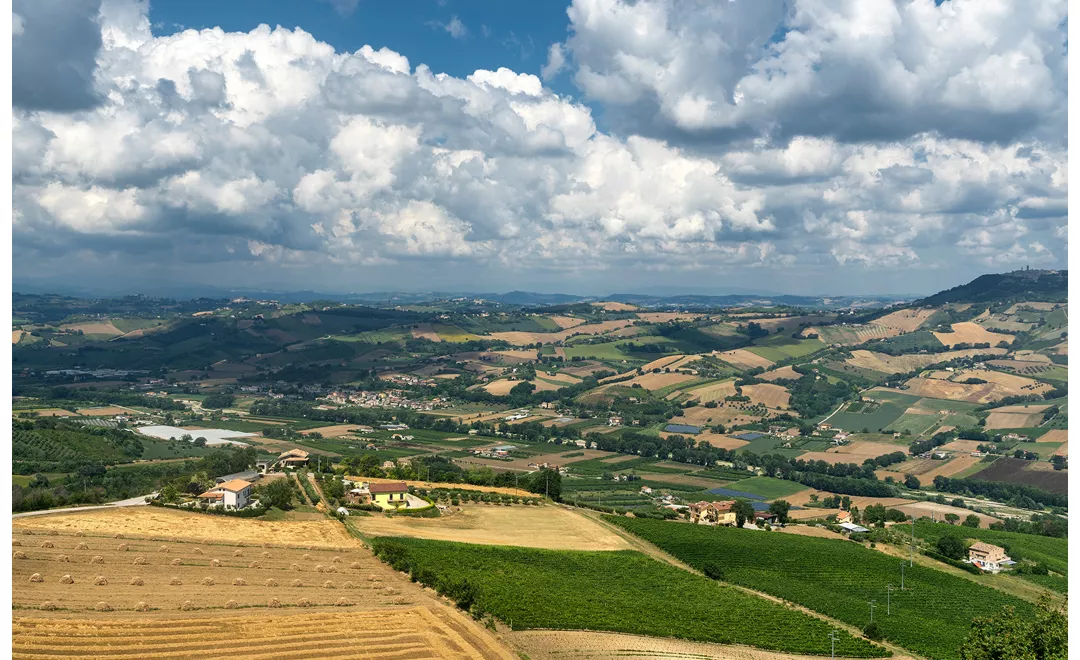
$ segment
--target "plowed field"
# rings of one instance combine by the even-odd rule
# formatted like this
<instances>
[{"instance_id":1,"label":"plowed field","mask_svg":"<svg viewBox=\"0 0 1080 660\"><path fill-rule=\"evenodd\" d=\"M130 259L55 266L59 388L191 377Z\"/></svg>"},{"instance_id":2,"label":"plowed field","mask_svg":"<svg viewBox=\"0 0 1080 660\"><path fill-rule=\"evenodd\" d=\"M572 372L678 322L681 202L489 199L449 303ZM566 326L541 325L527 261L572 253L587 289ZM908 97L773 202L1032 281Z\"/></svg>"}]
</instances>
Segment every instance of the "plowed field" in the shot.
<instances>
[{"instance_id":1,"label":"plowed field","mask_svg":"<svg viewBox=\"0 0 1080 660\"><path fill-rule=\"evenodd\" d=\"M763 403L766 407L774 409L785 409L789 406L790 394L783 386L771 384L754 384L745 386L742 389L744 395L750 397L752 403Z\"/></svg>"}]
</instances>

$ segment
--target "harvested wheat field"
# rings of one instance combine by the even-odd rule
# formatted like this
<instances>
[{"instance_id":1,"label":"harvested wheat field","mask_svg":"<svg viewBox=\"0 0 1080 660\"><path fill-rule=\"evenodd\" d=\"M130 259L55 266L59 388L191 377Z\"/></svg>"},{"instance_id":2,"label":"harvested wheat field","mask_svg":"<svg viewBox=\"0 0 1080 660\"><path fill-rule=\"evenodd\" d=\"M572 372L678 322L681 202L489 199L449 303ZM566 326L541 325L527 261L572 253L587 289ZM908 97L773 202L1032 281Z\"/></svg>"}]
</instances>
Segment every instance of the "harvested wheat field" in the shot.
<instances>
[{"instance_id":1,"label":"harvested wheat field","mask_svg":"<svg viewBox=\"0 0 1080 660\"><path fill-rule=\"evenodd\" d=\"M1068 456L1068 442L1066 441L1056 450L1055 450L1053 455Z\"/></svg>"},{"instance_id":2,"label":"harvested wheat field","mask_svg":"<svg viewBox=\"0 0 1080 660\"><path fill-rule=\"evenodd\" d=\"M979 463L982 459L979 457L974 457L969 454L960 454L947 461L935 461L938 465L927 471L920 474L919 478L921 482L926 483L932 482L936 476L952 477L961 472Z\"/></svg>"},{"instance_id":3,"label":"harvested wheat field","mask_svg":"<svg viewBox=\"0 0 1080 660\"><path fill-rule=\"evenodd\" d=\"M565 660L569 658L596 660L611 660L630 657L642 660L701 660L712 658L727 660L820 660L820 656L806 656L772 652L741 646L686 641L675 638L664 638L606 632L530 630L508 633L509 642L526 657L536 660ZM903 660L894 656L895 660Z\"/></svg>"},{"instance_id":4,"label":"harvested wheat field","mask_svg":"<svg viewBox=\"0 0 1080 660\"><path fill-rule=\"evenodd\" d=\"M705 386L682 391L693 399L698 401L703 404L712 401L722 401L728 396L733 396L735 392L734 380L728 380L722 382L709 384Z\"/></svg>"},{"instance_id":5,"label":"harvested wheat field","mask_svg":"<svg viewBox=\"0 0 1080 660\"><path fill-rule=\"evenodd\" d=\"M758 378L762 380L770 381L782 379L787 380L797 380L802 376L790 366L785 366L778 369L771 370L759 375Z\"/></svg>"},{"instance_id":6,"label":"harvested wheat field","mask_svg":"<svg viewBox=\"0 0 1080 660\"><path fill-rule=\"evenodd\" d=\"M675 365L683 361L684 358L691 358L695 359L699 356L689 356L678 354L676 355L668 355L652 361L640 367L641 371L648 373L654 369L675 368ZM599 381L602 384L612 382L636 373L639 369L635 368L619 374L605 378Z\"/></svg>"},{"instance_id":7,"label":"harvested wheat field","mask_svg":"<svg viewBox=\"0 0 1080 660\"><path fill-rule=\"evenodd\" d=\"M1016 395L1039 393L1053 389L1049 384L1042 383L1031 378L992 370L973 369L958 372L954 379L961 380L969 378L978 378L992 383Z\"/></svg>"},{"instance_id":8,"label":"harvested wheat field","mask_svg":"<svg viewBox=\"0 0 1080 660\"><path fill-rule=\"evenodd\" d=\"M1039 438L1037 442L1053 443L1056 442L1064 442L1068 440L1068 431L1063 429L1054 429L1047 432Z\"/></svg>"},{"instance_id":9,"label":"harvested wheat field","mask_svg":"<svg viewBox=\"0 0 1080 660\"><path fill-rule=\"evenodd\" d=\"M548 317L557 324L562 329L571 328L583 324L586 320L568 316L560 316L559 315Z\"/></svg>"},{"instance_id":10,"label":"harvested wheat field","mask_svg":"<svg viewBox=\"0 0 1080 660\"><path fill-rule=\"evenodd\" d=\"M345 436L351 432L360 429L361 424L342 424L315 428L302 431L300 435L311 435L315 433L319 433L325 438L335 438Z\"/></svg>"},{"instance_id":11,"label":"harvested wheat field","mask_svg":"<svg viewBox=\"0 0 1080 660\"><path fill-rule=\"evenodd\" d=\"M593 302L592 305L603 309L607 311L634 311L639 309L637 306L625 303L609 301Z\"/></svg>"},{"instance_id":12,"label":"harvested wheat field","mask_svg":"<svg viewBox=\"0 0 1080 660\"><path fill-rule=\"evenodd\" d=\"M893 328L903 332L911 332L917 329L937 311L933 309L906 309L896 311L882 317L868 322L871 324L889 328Z\"/></svg>"},{"instance_id":13,"label":"harvested wheat field","mask_svg":"<svg viewBox=\"0 0 1080 660\"><path fill-rule=\"evenodd\" d=\"M985 443L977 440L954 440L942 445L941 449L949 451L962 452L966 452L977 451L978 446Z\"/></svg>"},{"instance_id":14,"label":"harvested wheat field","mask_svg":"<svg viewBox=\"0 0 1080 660\"><path fill-rule=\"evenodd\" d=\"M973 344L978 343L989 343L992 348L1002 341L1010 344L1014 341L1015 337L1011 335L992 332L973 322L963 322L951 325L953 332L949 333L933 332L934 336L946 346L951 346L961 343Z\"/></svg>"},{"instance_id":15,"label":"harvested wheat field","mask_svg":"<svg viewBox=\"0 0 1080 660\"><path fill-rule=\"evenodd\" d=\"M555 332L536 332L512 331L491 333L489 337L494 340L502 340L517 346L524 346L538 343L549 344L565 340L573 335L582 334L594 335L607 333L633 324L634 319L624 319L582 324Z\"/></svg>"},{"instance_id":16,"label":"harvested wheat field","mask_svg":"<svg viewBox=\"0 0 1080 660\"><path fill-rule=\"evenodd\" d=\"M538 352L534 350L505 350L503 351L492 351L493 354L519 361L535 361Z\"/></svg>"},{"instance_id":17,"label":"harvested wheat field","mask_svg":"<svg viewBox=\"0 0 1080 660\"><path fill-rule=\"evenodd\" d=\"M795 534L795 535L834 539L845 539L843 535L822 527L806 525L790 525L776 529L782 533Z\"/></svg>"},{"instance_id":18,"label":"harvested wheat field","mask_svg":"<svg viewBox=\"0 0 1080 660\"><path fill-rule=\"evenodd\" d=\"M653 323L664 323L676 320L694 320L702 317L704 315L697 313L671 312L637 312L637 318Z\"/></svg>"},{"instance_id":19,"label":"harvested wheat field","mask_svg":"<svg viewBox=\"0 0 1080 660\"><path fill-rule=\"evenodd\" d=\"M60 325L58 329L72 331L81 331L87 335L95 334L98 335L111 335L115 336L125 334L110 321L104 322L92 322Z\"/></svg>"},{"instance_id":20,"label":"harvested wheat field","mask_svg":"<svg viewBox=\"0 0 1080 660\"><path fill-rule=\"evenodd\" d=\"M864 325L853 324L851 325L840 325L813 327L804 331L804 335L811 334L817 334L820 340L828 344L855 345L863 343L871 339L880 339L892 337L899 335L900 331L894 328L868 324Z\"/></svg>"},{"instance_id":21,"label":"harvested wheat field","mask_svg":"<svg viewBox=\"0 0 1080 660\"><path fill-rule=\"evenodd\" d=\"M743 386L742 391L743 395L750 397L752 403L760 403L771 409L785 409L789 406L790 394L783 386L772 384L755 384Z\"/></svg>"},{"instance_id":22,"label":"harvested wheat field","mask_svg":"<svg viewBox=\"0 0 1080 660\"><path fill-rule=\"evenodd\" d=\"M278 522L231 518L194 513L159 507L128 507L18 518L11 522L16 534L23 534L25 529L35 534L55 530L60 533L81 531L89 536L122 534L128 538L164 540L182 539L187 542L208 541L235 543L265 543L319 547L338 547L355 545L356 541L348 535L342 525L332 520Z\"/></svg>"},{"instance_id":23,"label":"harvested wheat field","mask_svg":"<svg viewBox=\"0 0 1080 660\"><path fill-rule=\"evenodd\" d=\"M744 349L734 349L736 350L720 352L714 351L712 355L717 358L723 361L738 367L747 368L761 367L766 370L773 366L774 362Z\"/></svg>"},{"instance_id":24,"label":"harvested wheat field","mask_svg":"<svg viewBox=\"0 0 1080 660\"><path fill-rule=\"evenodd\" d=\"M905 449L898 445L868 441L856 441L847 445L821 452L808 452L799 456L800 461L820 460L831 464L846 463L853 463L859 465L868 458L873 458L898 451L902 451Z\"/></svg>"},{"instance_id":25,"label":"harvested wheat field","mask_svg":"<svg viewBox=\"0 0 1080 660\"><path fill-rule=\"evenodd\" d=\"M468 484L420 481L370 477L345 476L345 478L354 482L385 483L405 483L410 486L429 489L436 488L442 488L499 493L523 497L539 497L536 493L520 489L509 487L481 486ZM587 454L579 460L600 456L605 456L609 453L592 450L582 450ZM549 455L532 458L527 462L548 462L553 461ZM516 465L512 462L501 462L507 465ZM591 452L597 456L590 456Z\"/></svg>"},{"instance_id":26,"label":"harvested wheat field","mask_svg":"<svg viewBox=\"0 0 1080 660\"><path fill-rule=\"evenodd\" d=\"M888 374L905 373L919 369L931 364L943 362L960 357L966 357L978 354L987 354L1002 355L1006 353L1006 349L994 348L988 349L969 349L932 354L912 354L896 356L865 350L855 350L851 352L852 356L845 362L856 367L868 369Z\"/></svg>"},{"instance_id":27,"label":"harvested wheat field","mask_svg":"<svg viewBox=\"0 0 1080 660\"><path fill-rule=\"evenodd\" d=\"M107 407L87 408L81 408L76 411L79 415L90 416L111 416L128 414L135 411L115 406L111 406Z\"/></svg>"},{"instance_id":28,"label":"harvested wheat field","mask_svg":"<svg viewBox=\"0 0 1080 660\"><path fill-rule=\"evenodd\" d=\"M68 410L56 408L47 408L45 409L23 410L14 410L16 414L33 412L37 417L75 417L80 416L76 413Z\"/></svg>"},{"instance_id":29,"label":"harvested wheat field","mask_svg":"<svg viewBox=\"0 0 1080 660\"><path fill-rule=\"evenodd\" d=\"M28 332L21 330L12 330L12 344L17 344L24 336L29 334Z\"/></svg>"},{"instance_id":30,"label":"harvested wheat field","mask_svg":"<svg viewBox=\"0 0 1080 660\"><path fill-rule=\"evenodd\" d=\"M990 413L986 420L985 429L996 429L1021 428L1035 426L1042 418L1041 413L1025 412L999 412L995 410Z\"/></svg>"},{"instance_id":31,"label":"harvested wheat field","mask_svg":"<svg viewBox=\"0 0 1080 660\"><path fill-rule=\"evenodd\" d=\"M738 439L730 436L708 432L704 432L695 436L695 438L699 443L703 441L714 447L731 450L737 449L750 443L744 440Z\"/></svg>"},{"instance_id":32,"label":"harvested wheat field","mask_svg":"<svg viewBox=\"0 0 1080 660\"><path fill-rule=\"evenodd\" d=\"M1019 394L1040 394L1053 388L1049 385L1016 375L980 370L971 370L950 375L957 381L975 378L986 380L986 383L972 384L932 378L914 378L906 382L905 393L931 398L980 403L988 403Z\"/></svg>"},{"instance_id":33,"label":"harvested wheat field","mask_svg":"<svg viewBox=\"0 0 1080 660\"><path fill-rule=\"evenodd\" d=\"M641 376L638 376L622 384L628 387L638 384L643 388L650 391L693 380L693 376L686 374L673 372L669 373L647 373Z\"/></svg>"},{"instance_id":34,"label":"harvested wheat field","mask_svg":"<svg viewBox=\"0 0 1080 660\"><path fill-rule=\"evenodd\" d=\"M498 396L504 396L508 394L513 387L520 384L525 381L501 379L499 380L492 381L483 386L483 389L489 393Z\"/></svg>"},{"instance_id":35,"label":"harvested wheat field","mask_svg":"<svg viewBox=\"0 0 1080 660\"><path fill-rule=\"evenodd\" d=\"M383 517L379 516L358 518L353 521L360 533L373 536L406 536L477 544L502 545L563 550L621 550L631 548L630 544L620 536L579 513L560 506L501 506L470 504L438 518Z\"/></svg>"},{"instance_id":36,"label":"harvested wheat field","mask_svg":"<svg viewBox=\"0 0 1080 660\"><path fill-rule=\"evenodd\" d=\"M290 658L332 657L369 658L509 659L513 657L507 648L482 628L451 608L433 602L426 606L385 606L377 609L365 604L364 609L319 607L312 611L273 615L269 609L249 610L241 614L214 612L212 616L157 612L137 614L81 616L75 619L64 616L14 616L12 657L41 659L66 658L73 656L109 659L134 658L225 657L283 660Z\"/></svg>"},{"instance_id":37,"label":"harvested wheat field","mask_svg":"<svg viewBox=\"0 0 1080 660\"><path fill-rule=\"evenodd\" d=\"M413 337L427 339L434 342L441 342L442 340L430 323L419 323L411 332Z\"/></svg>"}]
</instances>

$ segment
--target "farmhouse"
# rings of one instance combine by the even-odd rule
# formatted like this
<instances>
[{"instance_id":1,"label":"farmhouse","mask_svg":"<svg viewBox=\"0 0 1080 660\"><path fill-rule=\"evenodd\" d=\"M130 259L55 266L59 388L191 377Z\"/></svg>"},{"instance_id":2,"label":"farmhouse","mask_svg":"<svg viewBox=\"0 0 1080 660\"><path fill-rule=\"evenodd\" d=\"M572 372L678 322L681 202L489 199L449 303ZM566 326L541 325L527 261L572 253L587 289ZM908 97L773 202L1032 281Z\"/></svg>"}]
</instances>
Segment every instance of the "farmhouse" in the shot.
<instances>
[{"instance_id":1,"label":"farmhouse","mask_svg":"<svg viewBox=\"0 0 1080 660\"><path fill-rule=\"evenodd\" d=\"M277 463L283 467L298 467L306 465L309 461L309 453L300 449L291 449L280 454Z\"/></svg>"},{"instance_id":2,"label":"farmhouse","mask_svg":"<svg viewBox=\"0 0 1080 660\"><path fill-rule=\"evenodd\" d=\"M969 562L986 571L994 572L998 572L1004 568L1015 564L1005 553L1004 548L979 541L975 543L968 549L969 557Z\"/></svg>"},{"instance_id":3,"label":"farmhouse","mask_svg":"<svg viewBox=\"0 0 1080 660\"><path fill-rule=\"evenodd\" d=\"M725 525L735 525L736 517L733 508L735 503L732 499L728 501L708 502L702 501L689 505L690 520L696 524Z\"/></svg>"},{"instance_id":4,"label":"farmhouse","mask_svg":"<svg viewBox=\"0 0 1080 660\"><path fill-rule=\"evenodd\" d=\"M211 504L218 504L227 509L242 509L247 505L252 491L252 483L241 479L236 479L218 485L208 491L198 495L198 498L207 500Z\"/></svg>"},{"instance_id":5,"label":"farmhouse","mask_svg":"<svg viewBox=\"0 0 1080 660\"><path fill-rule=\"evenodd\" d=\"M384 508L396 508L407 504L406 496L408 492L408 486L403 482L398 482L394 483L377 483L368 485L368 490L373 502Z\"/></svg>"}]
</instances>

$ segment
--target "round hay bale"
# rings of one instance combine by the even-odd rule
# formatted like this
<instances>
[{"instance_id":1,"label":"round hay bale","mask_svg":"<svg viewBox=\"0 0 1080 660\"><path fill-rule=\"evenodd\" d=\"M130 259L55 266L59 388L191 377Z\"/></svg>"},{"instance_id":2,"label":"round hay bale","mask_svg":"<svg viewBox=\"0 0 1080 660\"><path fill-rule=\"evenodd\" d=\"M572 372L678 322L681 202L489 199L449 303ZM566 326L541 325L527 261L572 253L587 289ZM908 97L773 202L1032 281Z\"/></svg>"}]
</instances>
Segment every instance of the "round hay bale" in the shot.
<instances>
[{"instance_id":1,"label":"round hay bale","mask_svg":"<svg viewBox=\"0 0 1080 660\"><path fill-rule=\"evenodd\" d=\"M54 530L48 530L46 534L50 536L59 536L58 531Z\"/></svg>"},{"instance_id":2,"label":"round hay bale","mask_svg":"<svg viewBox=\"0 0 1080 660\"><path fill-rule=\"evenodd\" d=\"M379 576L371 575L373 576L369 576L368 581L373 582L381 582L381 578L377 577Z\"/></svg>"},{"instance_id":3,"label":"round hay bale","mask_svg":"<svg viewBox=\"0 0 1080 660\"><path fill-rule=\"evenodd\" d=\"M121 552L125 552L128 550L128 546L126 543L122 543L117 546L117 551Z\"/></svg>"},{"instance_id":4,"label":"round hay bale","mask_svg":"<svg viewBox=\"0 0 1080 660\"><path fill-rule=\"evenodd\" d=\"M22 542L16 539L12 541L12 546L14 547L18 547L22 546Z\"/></svg>"},{"instance_id":5,"label":"round hay bale","mask_svg":"<svg viewBox=\"0 0 1080 660\"><path fill-rule=\"evenodd\" d=\"M235 557L239 557L243 556L243 554L241 550L235 550L233 554Z\"/></svg>"},{"instance_id":6,"label":"round hay bale","mask_svg":"<svg viewBox=\"0 0 1080 660\"><path fill-rule=\"evenodd\" d=\"M294 580L290 583L292 587L302 587L304 586L302 581L300 580Z\"/></svg>"},{"instance_id":7,"label":"round hay bale","mask_svg":"<svg viewBox=\"0 0 1080 660\"><path fill-rule=\"evenodd\" d=\"M296 571L300 571L301 569L299 565L293 562L290 566L290 570Z\"/></svg>"},{"instance_id":8,"label":"round hay bale","mask_svg":"<svg viewBox=\"0 0 1080 660\"><path fill-rule=\"evenodd\" d=\"M311 603L308 599L304 598L302 598L297 601L297 606L302 607L308 607L312 604Z\"/></svg>"},{"instance_id":9,"label":"round hay bale","mask_svg":"<svg viewBox=\"0 0 1080 660\"><path fill-rule=\"evenodd\" d=\"M125 538L123 537L125 536L121 533L116 533L115 535L114 533L114 538L119 539Z\"/></svg>"},{"instance_id":10,"label":"round hay bale","mask_svg":"<svg viewBox=\"0 0 1080 660\"><path fill-rule=\"evenodd\" d=\"M273 547L271 543L267 542L262 543L262 547L266 548L270 548Z\"/></svg>"},{"instance_id":11,"label":"round hay bale","mask_svg":"<svg viewBox=\"0 0 1080 660\"><path fill-rule=\"evenodd\" d=\"M264 586L269 587L277 587L278 585L277 581L272 579L269 579L265 581Z\"/></svg>"},{"instance_id":12,"label":"round hay bale","mask_svg":"<svg viewBox=\"0 0 1080 660\"><path fill-rule=\"evenodd\" d=\"M196 609L195 604L191 600L187 600L180 606L180 610L185 611L191 611Z\"/></svg>"},{"instance_id":13,"label":"round hay bale","mask_svg":"<svg viewBox=\"0 0 1080 660\"><path fill-rule=\"evenodd\" d=\"M132 577L129 583L132 586L144 586L144 580L140 577L136 576Z\"/></svg>"},{"instance_id":14,"label":"round hay bale","mask_svg":"<svg viewBox=\"0 0 1080 660\"><path fill-rule=\"evenodd\" d=\"M204 585L205 586L213 586L214 582L213 578L209 577L207 577L202 580L201 580L200 584Z\"/></svg>"},{"instance_id":15,"label":"round hay bale","mask_svg":"<svg viewBox=\"0 0 1080 660\"><path fill-rule=\"evenodd\" d=\"M44 610L51 611L58 609L56 604L52 601L45 601L41 604L40 609Z\"/></svg>"},{"instance_id":16,"label":"round hay bale","mask_svg":"<svg viewBox=\"0 0 1080 660\"><path fill-rule=\"evenodd\" d=\"M170 581L170 585L173 586L182 586L182 582L180 578L178 577L173 577Z\"/></svg>"},{"instance_id":17,"label":"round hay bale","mask_svg":"<svg viewBox=\"0 0 1080 660\"><path fill-rule=\"evenodd\" d=\"M352 562L350 566L351 569L358 570L362 568L362 564L359 562Z\"/></svg>"},{"instance_id":18,"label":"round hay bale","mask_svg":"<svg viewBox=\"0 0 1080 660\"><path fill-rule=\"evenodd\" d=\"M24 529L22 532L23 535L34 535L34 533L32 530L28 529Z\"/></svg>"},{"instance_id":19,"label":"round hay bale","mask_svg":"<svg viewBox=\"0 0 1080 660\"><path fill-rule=\"evenodd\" d=\"M320 564L315 566L315 572L320 573L324 572L324 570L325 570L323 565Z\"/></svg>"},{"instance_id":20,"label":"round hay bale","mask_svg":"<svg viewBox=\"0 0 1080 660\"><path fill-rule=\"evenodd\" d=\"M336 566L331 564L325 568L325 572L328 573L335 573L337 572L337 568Z\"/></svg>"},{"instance_id":21,"label":"round hay bale","mask_svg":"<svg viewBox=\"0 0 1080 660\"><path fill-rule=\"evenodd\" d=\"M84 537L85 535L85 533L81 530L77 530L74 535L76 537Z\"/></svg>"},{"instance_id":22,"label":"round hay bale","mask_svg":"<svg viewBox=\"0 0 1080 660\"><path fill-rule=\"evenodd\" d=\"M96 555L91 558L90 563L93 564L104 564L104 560L103 556L97 555Z\"/></svg>"},{"instance_id":23,"label":"round hay bale","mask_svg":"<svg viewBox=\"0 0 1080 660\"><path fill-rule=\"evenodd\" d=\"M27 557L26 553L22 551L15 551L12 556L14 561L14 559L26 559Z\"/></svg>"},{"instance_id":24,"label":"round hay bale","mask_svg":"<svg viewBox=\"0 0 1080 660\"><path fill-rule=\"evenodd\" d=\"M398 592L398 590L392 587L387 587L384 589L384 593L388 595L395 595L400 592Z\"/></svg>"},{"instance_id":25,"label":"round hay bale","mask_svg":"<svg viewBox=\"0 0 1080 660\"><path fill-rule=\"evenodd\" d=\"M333 581L328 580L324 582L322 586L325 588L329 588L331 589L336 588L336 587Z\"/></svg>"},{"instance_id":26,"label":"round hay bale","mask_svg":"<svg viewBox=\"0 0 1080 660\"><path fill-rule=\"evenodd\" d=\"M227 609L235 609L239 607L239 604L234 600L229 599L225 604L224 607Z\"/></svg>"},{"instance_id":27,"label":"round hay bale","mask_svg":"<svg viewBox=\"0 0 1080 660\"><path fill-rule=\"evenodd\" d=\"M330 559L331 563L339 563L342 561L341 560L340 556L334 556Z\"/></svg>"},{"instance_id":28,"label":"round hay bale","mask_svg":"<svg viewBox=\"0 0 1080 660\"><path fill-rule=\"evenodd\" d=\"M211 566L214 567L219 567L220 565L220 560L214 558L211 562Z\"/></svg>"},{"instance_id":29,"label":"round hay bale","mask_svg":"<svg viewBox=\"0 0 1080 660\"><path fill-rule=\"evenodd\" d=\"M145 601L140 601L135 605L134 610L140 612L145 612L150 610L149 606Z\"/></svg>"},{"instance_id":30,"label":"round hay bale","mask_svg":"<svg viewBox=\"0 0 1080 660\"><path fill-rule=\"evenodd\" d=\"M201 555L205 553L201 547L197 547L193 549L193 553L196 554Z\"/></svg>"},{"instance_id":31,"label":"round hay bale","mask_svg":"<svg viewBox=\"0 0 1080 660\"><path fill-rule=\"evenodd\" d=\"M271 556L269 552L264 552L260 555L264 558L271 558Z\"/></svg>"},{"instance_id":32,"label":"round hay bale","mask_svg":"<svg viewBox=\"0 0 1080 660\"><path fill-rule=\"evenodd\" d=\"M104 612L112 611L113 608L107 603L103 601L101 601L96 604L94 610Z\"/></svg>"},{"instance_id":33,"label":"round hay bale","mask_svg":"<svg viewBox=\"0 0 1080 660\"><path fill-rule=\"evenodd\" d=\"M168 547L166 546L162 546L158 549L160 553L169 553L170 551Z\"/></svg>"},{"instance_id":34,"label":"round hay bale","mask_svg":"<svg viewBox=\"0 0 1080 660\"><path fill-rule=\"evenodd\" d=\"M250 561L248 567L251 568L257 569L262 567L261 566L260 562L256 561Z\"/></svg>"},{"instance_id":35,"label":"round hay bale","mask_svg":"<svg viewBox=\"0 0 1080 660\"><path fill-rule=\"evenodd\" d=\"M89 550L88 546L85 542L81 542L76 545L74 549L77 550Z\"/></svg>"},{"instance_id":36,"label":"round hay bale","mask_svg":"<svg viewBox=\"0 0 1080 660\"><path fill-rule=\"evenodd\" d=\"M306 553L302 555L302 559L306 561L310 561L312 558L310 554Z\"/></svg>"},{"instance_id":37,"label":"round hay bale","mask_svg":"<svg viewBox=\"0 0 1080 660\"><path fill-rule=\"evenodd\" d=\"M108 582L105 576L100 575L95 578L93 584L96 586L107 586Z\"/></svg>"},{"instance_id":38,"label":"round hay bale","mask_svg":"<svg viewBox=\"0 0 1080 660\"><path fill-rule=\"evenodd\" d=\"M237 577L239 578L235 578L232 582L233 586L246 586L246 581L242 578Z\"/></svg>"},{"instance_id":39,"label":"round hay bale","mask_svg":"<svg viewBox=\"0 0 1080 660\"><path fill-rule=\"evenodd\" d=\"M40 573L35 573L30 576L29 581L32 583L39 583L44 581L44 580Z\"/></svg>"},{"instance_id":40,"label":"round hay bale","mask_svg":"<svg viewBox=\"0 0 1080 660\"><path fill-rule=\"evenodd\" d=\"M355 588L355 584L351 581L347 581L343 583L343 588L347 589L351 589Z\"/></svg>"},{"instance_id":41,"label":"round hay bale","mask_svg":"<svg viewBox=\"0 0 1080 660\"><path fill-rule=\"evenodd\" d=\"M46 540L41 543L40 547L43 548L53 548L55 547L53 542L51 541Z\"/></svg>"},{"instance_id":42,"label":"round hay bale","mask_svg":"<svg viewBox=\"0 0 1080 660\"><path fill-rule=\"evenodd\" d=\"M66 563L70 562L70 560L68 556L63 554L57 556L57 561Z\"/></svg>"},{"instance_id":43,"label":"round hay bale","mask_svg":"<svg viewBox=\"0 0 1080 660\"><path fill-rule=\"evenodd\" d=\"M267 606L271 608L280 608L281 604L280 600L276 598L272 598L268 601Z\"/></svg>"},{"instance_id":44,"label":"round hay bale","mask_svg":"<svg viewBox=\"0 0 1080 660\"><path fill-rule=\"evenodd\" d=\"M70 574L66 574L59 579L62 584L74 584L74 579Z\"/></svg>"},{"instance_id":45,"label":"round hay bale","mask_svg":"<svg viewBox=\"0 0 1080 660\"><path fill-rule=\"evenodd\" d=\"M335 603L336 606L349 606L352 604L344 597L340 597Z\"/></svg>"},{"instance_id":46,"label":"round hay bale","mask_svg":"<svg viewBox=\"0 0 1080 660\"><path fill-rule=\"evenodd\" d=\"M147 563L145 558L140 556L141 557L136 557L133 562L133 565L146 565Z\"/></svg>"},{"instance_id":47,"label":"round hay bale","mask_svg":"<svg viewBox=\"0 0 1080 660\"><path fill-rule=\"evenodd\" d=\"M173 565L182 565L183 563L181 558L176 558L171 561L172 566Z\"/></svg>"}]
</instances>

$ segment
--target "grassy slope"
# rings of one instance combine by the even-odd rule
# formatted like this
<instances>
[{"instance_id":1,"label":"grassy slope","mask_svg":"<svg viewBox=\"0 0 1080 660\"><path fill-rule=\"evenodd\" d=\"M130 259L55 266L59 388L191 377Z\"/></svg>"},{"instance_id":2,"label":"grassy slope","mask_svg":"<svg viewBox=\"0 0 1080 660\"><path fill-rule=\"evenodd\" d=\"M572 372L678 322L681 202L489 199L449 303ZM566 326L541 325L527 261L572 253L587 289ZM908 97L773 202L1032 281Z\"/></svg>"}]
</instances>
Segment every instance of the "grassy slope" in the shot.
<instances>
[{"instance_id":1,"label":"grassy slope","mask_svg":"<svg viewBox=\"0 0 1080 660\"><path fill-rule=\"evenodd\" d=\"M1068 549L1067 539L1063 539L1034 535L984 529L975 529L925 521L917 521L916 526L916 535L933 542L945 534L956 534L964 538L976 538L983 541L1015 550L1024 558L1045 563L1053 571L1067 575Z\"/></svg>"},{"instance_id":2,"label":"grassy slope","mask_svg":"<svg viewBox=\"0 0 1080 660\"><path fill-rule=\"evenodd\" d=\"M886 639L930 658L957 658L956 649L969 631L972 616L997 614L1004 605L1013 605L1022 616L1032 612L1029 603L961 578L918 565L906 569L906 591L893 591L890 616L884 610L887 584L900 584L899 560L853 542L728 528L715 528L650 520L608 516L604 518L645 538L681 560L700 570L707 561L721 564L726 581L769 593L859 627L869 624L869 600L876 600L879 606L874 618Z\"/></svg>"},{"instance_id":3,"label":"grassy slope","mask_svg":"<svg viewBox=\"0 0 1080 660\"><path fill-rule=\"evenodd\" d=\"M828 623L652 559L635 551L595 552L542 550L399 538L377 538L373 545L377 552L389 546L405 547L403 561L391 563L398 569L409 569L422 582L449 593L465 579L475 592L475 607L513 625L514 629L546 628L602 630L732 644L744 644L780 651L823 654L829 653ZM842 633L836 648L843 655L883 656L884 649Z\"/></svg>"},{"instance_id":4,"label":"grassy slope","mask_svg":"<svg viewBox=\"0 0 1080 660\"><path fill-rule=\"evenodd\" d=\"M789 496L795 493L806 489L807 487L799 483L768 477L760 476L742 480L733 488L738 490L762 496L769 500Z\"/></svg>"}]
</instances>

